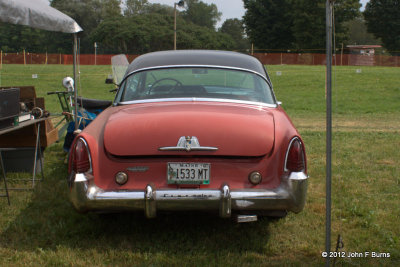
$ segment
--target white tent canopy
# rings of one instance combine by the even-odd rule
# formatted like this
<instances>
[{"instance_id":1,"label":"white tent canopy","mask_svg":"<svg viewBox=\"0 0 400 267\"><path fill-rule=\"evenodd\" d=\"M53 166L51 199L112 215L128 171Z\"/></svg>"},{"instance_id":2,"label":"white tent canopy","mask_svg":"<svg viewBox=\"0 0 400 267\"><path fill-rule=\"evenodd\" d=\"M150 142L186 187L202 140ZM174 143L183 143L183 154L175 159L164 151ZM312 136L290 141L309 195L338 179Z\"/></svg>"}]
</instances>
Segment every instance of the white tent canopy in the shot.
<instances>
[{"instance_id":1,"label":"white tent canopy","mask_svg":"<svg viewBox=\"0 0 400 267\"><path fill-rule=\"evenodd\" d=\"M56 9L52 8L49 4L42 0L0 0L0 20L8 23L26 25L31 27L50 31L54 31L68 33L76 33L82 31L82 28L73 19Z\"/></svg>"},{"instance_id":2,"label":"white tent canopy","mask_svg":"<svg viewBox=\"0 0 400 267\"><path fill-rule=\"evenodd\" d=\"M54 31L68 33L72 33L74 37L73 54L74 52L74 60L73 64L74 80L76 80L77 74L76 68L77 62L77 33L83 30L73 19L61 12L53 8L44 0L0 0L0 21L6 22L8 23L25 25L31 27L50 31ZM75 114L78 114L77 107L77 93L76 82L74 85L74 92ZM75 118L75 129L78 129L78 120L76 115Z\"/></svg>"}]
</instances>

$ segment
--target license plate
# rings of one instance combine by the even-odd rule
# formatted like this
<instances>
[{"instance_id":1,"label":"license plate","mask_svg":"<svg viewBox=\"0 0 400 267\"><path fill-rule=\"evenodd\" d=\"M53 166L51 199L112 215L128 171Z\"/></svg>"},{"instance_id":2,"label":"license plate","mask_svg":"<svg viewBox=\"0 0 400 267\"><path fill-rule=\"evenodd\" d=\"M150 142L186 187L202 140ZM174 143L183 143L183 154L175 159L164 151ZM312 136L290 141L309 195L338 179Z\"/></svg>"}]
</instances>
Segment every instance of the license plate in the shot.
<instances>
[{"instance_id":1,"label":"license plate","mask_svg":"<svg viewBox=\"0 0 400 267\"><path fill-rule=\"evenodd\" d=\"M210 184L210 163L167 163L167 180L168 184Z\"/></svg>"}]
</instances>

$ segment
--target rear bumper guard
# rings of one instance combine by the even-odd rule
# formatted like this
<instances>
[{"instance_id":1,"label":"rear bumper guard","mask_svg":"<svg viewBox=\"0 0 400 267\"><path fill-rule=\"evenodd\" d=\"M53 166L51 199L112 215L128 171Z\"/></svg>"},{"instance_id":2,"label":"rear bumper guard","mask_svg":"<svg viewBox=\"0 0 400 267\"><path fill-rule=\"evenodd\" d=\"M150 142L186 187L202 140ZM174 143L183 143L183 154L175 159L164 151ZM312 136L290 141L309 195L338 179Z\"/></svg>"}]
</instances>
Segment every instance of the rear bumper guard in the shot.
<instances>
[{"instance_id":1,"label":"rear bumper guard","mask_svg":"<svg viewBox=\"0 0 400 267\"><path fill-rule=\"evenodd\" d=\"M307 190L308 176L302 172L292 172L289 177L283 179L282 184L278 187L274 189L249 189L231 190L228 184L223 184L220 189L157 189L153 184L148 184L144 190L126 190L110 191L104 190L96 186L91 175L82 173L72 174L73 181L70 193L70 199L74 206L79 212L94 211L137 210L143 210L147 218L152 218L156 217L157 210L219 210L220 217L227 218L231 216L232 210L239 211L262 211L285 210L297 213L301 211L305 204Z\"/></svg>"}]
</instances>

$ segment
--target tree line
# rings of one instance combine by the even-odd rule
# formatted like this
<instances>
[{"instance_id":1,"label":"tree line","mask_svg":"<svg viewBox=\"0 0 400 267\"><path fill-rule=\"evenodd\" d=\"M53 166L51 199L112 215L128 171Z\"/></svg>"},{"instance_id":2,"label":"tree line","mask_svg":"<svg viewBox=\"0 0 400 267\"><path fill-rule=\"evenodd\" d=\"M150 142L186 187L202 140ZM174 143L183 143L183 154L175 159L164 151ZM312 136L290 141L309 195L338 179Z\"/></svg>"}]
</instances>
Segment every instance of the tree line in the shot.
<instances>
[{"instance_id":1,"label":"tree line","mask_svg":"<svg viewBox=\"0 0 400 267\"><path fill-rule=\"evenodd\" d=\"M199 0L185 0L184 8L177 8L177 49L212 49L248 51L253 43L254 49L266 49L272 51L300 50L305 51L323 51L325 47L325 0L243 0L246 11L243 19L227 19L218 30L216 26L222 15L215 4L207 4ZM96 43L97 53L110 54L124 53L129 54L140 54L152 51L173 49L174 23L174 7L165 5L150 3L146 0L85 0L50 0L50 5L73 18L84 30L79 36L80 53L94 53ZM391 51L400 50L400 15L400 0L371 0L367 5L365 11L361 13L359 0L334 0L335 38L336 44L381 44ZM38 53L72 53L72 35L54 32L48 32L23 26L0 23L0 44L2 52L19 52L23 50Z\"/></svg>"},{"instance_id":2,"label":"tree line","mask_svg":"<svg viewBox=\"0 0 400 267\"><path fill-rule=\"evenodd\" d=\"M248 37L258 48L268 48L272 50L298 50L323 51L325 47L325 36L326 32L325 25L326 0L243 0L246 11L244 18L244 23ZM366 6L364 12L360 11L361 5L359 0L333 0L333 9L335 41L336 45L359 44L363 45L372 44L381 44L393 54L400 54L400 0L370 0Z\"/></svg>"},{"instance_id":3,"label":"tree line","mask_svg":"<svg viewBox=\"0 0 400 267\"><path fill-rule=\"evenodd\" d=\"M79 41L80 53L94 53L95 42L97 47L97 53L111 54L116 53L140 54L152 51L173 49L174 27L174 8L166 5L149 3L148 0L120 0L50 0L50 5L73 18L85 30L78 35ZM216 30L216 24L220 19L221 15L215 4L207 4L198 0L185 0L185 8L177 8L177 49L195 49L199 48L206 49L237 50L249 48L241 19L228 19L220 29ZM3 52L19 52L23 50L39 53L71 53L72 47L72 37L68 34L38 30L23 26L0 23L0 45Z\"/></svg>"}]
</instances>

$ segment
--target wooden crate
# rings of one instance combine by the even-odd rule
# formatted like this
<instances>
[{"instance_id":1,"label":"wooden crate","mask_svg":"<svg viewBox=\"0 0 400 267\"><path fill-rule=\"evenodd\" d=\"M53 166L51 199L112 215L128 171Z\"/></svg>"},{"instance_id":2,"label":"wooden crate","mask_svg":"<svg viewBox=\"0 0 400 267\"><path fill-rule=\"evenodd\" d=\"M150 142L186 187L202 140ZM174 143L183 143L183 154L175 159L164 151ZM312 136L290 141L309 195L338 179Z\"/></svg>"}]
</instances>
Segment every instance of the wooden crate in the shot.
<instances>
[{"instance_id":1,"label":"wooden crate","mask_svg":"<svg viewBox=\"0 0 400 267\"><path fill-rule=\"evenodd\" d=\"M10 148L11 147L34 147L36 143L36 125L31 125L9 133L3 134L0 139L0 147ZM34 86L13 86L11 87L0 87L0 89L13 88L20 88L20 102L24 102L27 106L29 110L32 110L35 106L45 110L45 99L36 97L36 94ZM40 139L42 147L46 147L52 144L58 140L58 131L53 125L50 118L49 118L44 121L40 122Z\"/></svg>"}]
</instances>

